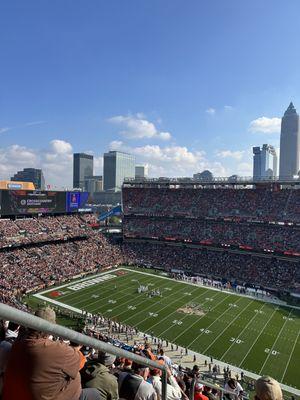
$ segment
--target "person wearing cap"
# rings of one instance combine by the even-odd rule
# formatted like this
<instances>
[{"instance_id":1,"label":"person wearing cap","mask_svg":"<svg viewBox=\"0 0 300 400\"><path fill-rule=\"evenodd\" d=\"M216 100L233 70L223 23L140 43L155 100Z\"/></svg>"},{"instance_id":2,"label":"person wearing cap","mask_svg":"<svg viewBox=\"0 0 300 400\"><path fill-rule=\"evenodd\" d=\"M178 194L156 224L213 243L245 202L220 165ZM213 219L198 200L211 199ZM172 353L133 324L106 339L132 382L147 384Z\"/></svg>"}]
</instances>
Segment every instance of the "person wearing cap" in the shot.
<instances>
[{"instance_id":1,"label":"person wearing cap","mask_svg":"<svg viewBox=\"0 0 300 400\"><path fill-rule=\"evenodd\" d=\"M194 400L209 400L207 396L206 396L202 393L204 388L204 385L200 383L196 382L194 388Z\"/></svg>"},{"instance_id":2,"label":"person wearing cap","mask_svg":"<svg viewBox=\"0 0 300 400\"><path fill-rule=\"evenodd\" d=\"M280 386L278 382L274 379L268 376L262 376L256 381L255 386L255 395L254 399L257 400L282 400L283 398L282 391Z\"/></svg>"},{"instance_id":3,"label":"person wearing cap","mask_svg":"<svg viewBox=\"0 0 300 400\"><path fill-rule=\"evenodd\" d=\"M115 361L116 357L107 353L103 352L99 352L97 358L88 362L85 367L81 373L83 386L87 388L94 388L98 390L100 396L100 400L116 400L119 398L118 391L118 384L117 379L110 371Z\"/></svg>"},{"instance_id":4,"label":"person wearing cap","mask_svg":"<svg viewBox=\"0 0 300 400\"><path fill-rule=\"evenodd\" d=\"M80 346L72 347L60 341L54 341L50 339L50 335L44 332L28 329L14 343L12 347L7 367L4 375L3 400L41 400L45 399L50 400L99 400L98 392L94 389L88 389L82 390L79 371L85 360L80 350ZM51 323L56 323L56 316L54 311L49 306L36 311L36 316L46 320Z\"/></svg>"},{"instance_id":5,"label":"person wearing cap","mask_svg":"<svg viewBox=\"0 0 300 400\"><path fill-rule=\"evenodd\" d=\"M129 400L157 400L157 395L152 385L146 381L148 377L149 373L149 368L144 365L133 362L132 365L132 373L124 372L120 373L118 382L119 386L119 393L120 399Z\"/></svg>"}]
</instances>

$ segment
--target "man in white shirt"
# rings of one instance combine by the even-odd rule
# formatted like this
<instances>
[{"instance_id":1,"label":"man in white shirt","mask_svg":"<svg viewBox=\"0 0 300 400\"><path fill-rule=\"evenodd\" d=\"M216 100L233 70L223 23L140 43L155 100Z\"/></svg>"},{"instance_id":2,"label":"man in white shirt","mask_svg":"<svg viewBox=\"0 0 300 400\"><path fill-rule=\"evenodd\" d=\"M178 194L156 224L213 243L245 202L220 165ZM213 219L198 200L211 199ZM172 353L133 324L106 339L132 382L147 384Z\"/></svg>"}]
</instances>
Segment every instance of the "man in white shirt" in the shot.
<instances>
[{"instance_id":1,"label":"man in white shirt","mask_svg":"<svg viewBox=\"0 0 300 400\"><path fill-rule=\"evenodd\" d=\"M167 400L180 400L182 396L182 392L175 378L171 373L170 369L168 368L167 370L168 374L167 395ZM150 372L150 377L148 380L148 382L152 383L153 386L159 400L163 399L162 398L162 384L161 379L162 371L158 369L151 369Z\"/></svg>"}]
</instances>

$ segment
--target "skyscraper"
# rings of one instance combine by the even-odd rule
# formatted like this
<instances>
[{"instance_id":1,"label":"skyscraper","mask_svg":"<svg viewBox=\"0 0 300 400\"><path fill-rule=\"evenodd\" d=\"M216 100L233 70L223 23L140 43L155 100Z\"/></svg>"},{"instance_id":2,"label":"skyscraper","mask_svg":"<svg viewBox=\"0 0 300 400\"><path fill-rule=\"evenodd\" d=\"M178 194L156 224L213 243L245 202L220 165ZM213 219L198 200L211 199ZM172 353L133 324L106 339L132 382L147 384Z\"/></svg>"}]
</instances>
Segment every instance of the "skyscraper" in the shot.
<instances>
[{"instance_id":1,"label":"skyscraper","mask_svg":"<svg viewBox=\"0 0 300 400\"><path fill-rule=\"evenodd\" d=\"M281 180L287 179L291 179L298 174L299 168L300 137L300 133L299 116L292 102L291 102L289 106L285 112L281 122L280 150L280 161L279 176Z\"/></svg>"},{"instance_id":2,"label":"skyscraper","mask_svg":"<svg viewBox=\"0 0 300 400\"><path fill-rule=\"evenodd\" d=\"M108 153L104 153L103 175L104 181L104 190L121 190L122 185L125 178L135 178L135 157L132 155L127 153L116 151L109 151Z\"/></svg>"},{"instance_id":3,"label":"skyscraper","mask_svg":"<svg viewBox=\"0 0 300 400\"><path fill-rule=\"evenodd\" d=\"M11 181L16 181L31 182L34 184L35 188L41 190L45 190L45 181L44 177L43 172L41 169L29 168L25 168L21 171L18 171L12 178L11 176Z\"/></svg>"},{"instance_id":4,"label":"skyscraper","mask_svg":"<svg viewBox=\"0 0 300 400\"><path fill-rule=\"evenodd\" d=\"M277 175L277 156L275 148L271 145L263 144L262 148L258 147L253 147L253 179L256 180L266 179L274 177Z\"/></svg>"},{"instance_id":5,"label":"skyscraper","mask_svg":"<svg viewBox=\"0 0 300 400\"><path fill-rule=\"evenodd\" d=\"M73 156L73 188L80 188L84 190L85 190L85 182L86 178L92 176L93 174L93 156L88 154L82 153L74 153Z\"/></svg>"}]
</instances>

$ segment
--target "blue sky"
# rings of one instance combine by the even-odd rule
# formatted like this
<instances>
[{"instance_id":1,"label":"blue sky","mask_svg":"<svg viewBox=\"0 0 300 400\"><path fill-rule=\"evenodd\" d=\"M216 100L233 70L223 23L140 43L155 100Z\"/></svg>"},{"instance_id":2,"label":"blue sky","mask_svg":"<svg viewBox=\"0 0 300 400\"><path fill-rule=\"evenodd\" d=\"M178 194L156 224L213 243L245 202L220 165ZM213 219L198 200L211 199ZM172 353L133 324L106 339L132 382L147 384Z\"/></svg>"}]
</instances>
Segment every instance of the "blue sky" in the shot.
<instances>
[{"instance_id":1,"label":"blue sky","mask_svg":"<svg viewBox=\"0 0 300 400\"><path fill-rule=\"evenodd\" d=\"M300 4L299 0L209 0L114 0L110 1L94 0L3 0L0 5L0 178L7 178L18 169L31 165L43 167L48 183L59 186L71 184L72 152L89 151L95 154L95 173L101 173L102 153L110 149L121 149L135 153L138 162L149 163L151 176L188 176L207 168L212 170L215 175L249 175L252 171L251 146L266 143L279 145L279 119L291 100L300 110L300 26L299 22Z\"/></svg>"}]
</instances>

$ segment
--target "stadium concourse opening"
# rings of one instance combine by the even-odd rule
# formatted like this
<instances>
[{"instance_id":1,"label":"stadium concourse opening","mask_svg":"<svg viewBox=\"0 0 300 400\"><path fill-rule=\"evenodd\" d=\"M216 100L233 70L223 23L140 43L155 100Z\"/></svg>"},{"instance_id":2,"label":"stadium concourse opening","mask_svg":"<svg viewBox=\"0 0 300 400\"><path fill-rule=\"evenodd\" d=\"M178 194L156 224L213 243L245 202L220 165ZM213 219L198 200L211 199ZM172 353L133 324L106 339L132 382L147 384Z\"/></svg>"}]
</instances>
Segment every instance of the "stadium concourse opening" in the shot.
<instances>
[{"instance_id":1,"label":"stadium concourse opening","mask_svg":"<svg viewBox=\"0 0 300 400\"><path fill-rule=\"evenodd\" d=\"M299 264L300 192L294 187L276 182L262 185L200 184L159 181L126 181L123 188L123 243L117 243L93 228L98 217L81 208L80 196L59 192L39 192L1 191L0 248L1 302L31 313L45 302L49 303L64 322L91 336L161 362L169 367L169 390L177 390L190 398L199 387L190 387L191 378L200 379L234 390L236 395L248 393L254 388L254 381L259 375L267 374L278 380L287 392L299 395L300 316L299 309L300 268ZM88 375L89 363L97 362L100 369L104 366L111 381L112 363L118 368L118 381L114 380L114 388L122 393L122 379L134 376L138 379L145 378L149 372L122 359L112 360L105 356L95 359L94 351L85 347L81 352L89 362L83 368ZM18 325L3 323L1 346L6 348L8 365L11 344L24 332ZM156 393L154 382L160 378L151 371L145 390ZM89 388L88 383L83 379L81 388Z\"/></svg>"}]
</instances>

